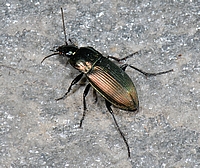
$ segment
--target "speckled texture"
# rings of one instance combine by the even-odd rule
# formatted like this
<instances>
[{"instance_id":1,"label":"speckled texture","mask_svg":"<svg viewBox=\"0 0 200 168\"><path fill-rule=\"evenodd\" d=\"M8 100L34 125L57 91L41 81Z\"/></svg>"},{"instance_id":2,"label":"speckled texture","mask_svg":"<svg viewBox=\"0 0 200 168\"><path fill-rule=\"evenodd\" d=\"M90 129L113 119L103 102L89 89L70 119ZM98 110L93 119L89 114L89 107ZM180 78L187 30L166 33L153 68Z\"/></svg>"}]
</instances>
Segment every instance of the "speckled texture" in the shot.
<instances>
[{"instance_id":1,"label":"speckled texture","mask_svg":"<svg viewBox=\"0 0 200 168\"><path fill-rule=\"evenodd\" d=\"M10 0L9 2L2 0L0 4L1 19L0 40L0 80L1 84L0 115L0 167L125 167L141 168L180 167L195 168L200 167L200 56L200 1L195 1L156 1L119 1L115 0L107 1L97 1L85 0L84 2L76 0L72 1L26 1ZM140 102L140 109L138 114L125 112L114 108L116 118L130 145L132 161L128 159L125 144L116 130L111 117L105 107L103 99L99 97L98 103L94 104L94 99L91 92L87 98L88 110L81 130L77 126L81 118L83 109L82 100L83 87L75 87L74 94L70 94L67 98L56 103L55 99L63 95L78 72L70 67L65 65L64 61L55 56L46 60L43 64L39 63L46 56L53 52L49 51L55 46L64 44L60 7L63 7L64 11L67 34L80 46L92 46L104 55L111 55L120 58L134 52L139 51L139 54L125 61L147 72L157 72L174 68L174 72L154 77L147 78L132 69L127 68L127 72L136 85Z\"/></svg>"}]
</instances>

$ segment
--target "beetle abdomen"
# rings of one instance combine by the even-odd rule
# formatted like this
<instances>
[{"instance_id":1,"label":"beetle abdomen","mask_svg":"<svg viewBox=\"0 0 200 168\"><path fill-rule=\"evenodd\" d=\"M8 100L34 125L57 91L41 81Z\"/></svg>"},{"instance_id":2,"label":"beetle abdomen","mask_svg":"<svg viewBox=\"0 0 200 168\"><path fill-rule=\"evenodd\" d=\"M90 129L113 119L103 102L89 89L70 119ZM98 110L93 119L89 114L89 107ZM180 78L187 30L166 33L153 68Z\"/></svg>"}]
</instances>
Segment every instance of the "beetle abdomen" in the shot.
<instances>
[{"instance_id":1,"label":"beetle abdomen","mask_svg":"<svg viewBox=\"0 0 200 168\"><path fill-rule=\"evenodd\" d=\"M135 87L133 83L127 74L120 68L112 62L104 57L103 56L102 60L95 64L92 69L87 75L89 81L92 86L107 100L112 104L117 107L124 110L134 111L138 109L138 104L139 106L137 94Z\"/></svg>"}]
</instances>

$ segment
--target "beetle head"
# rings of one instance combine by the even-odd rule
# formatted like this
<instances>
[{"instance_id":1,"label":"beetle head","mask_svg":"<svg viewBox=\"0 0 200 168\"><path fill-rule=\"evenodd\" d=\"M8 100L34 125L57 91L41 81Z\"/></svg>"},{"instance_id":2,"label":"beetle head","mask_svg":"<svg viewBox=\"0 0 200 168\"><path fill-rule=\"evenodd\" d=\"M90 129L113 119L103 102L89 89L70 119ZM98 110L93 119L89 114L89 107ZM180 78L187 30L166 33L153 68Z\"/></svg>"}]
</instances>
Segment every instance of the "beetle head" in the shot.
<instances>
[{"instance_id":1,"label":"beetle head","mask_svg":"<svg viewBox=\"0 0 200 168\"><path fill-rule=\"evenodd\" d=\"M63 45L57 48L56 50L57 51L52 54L45 57L41 62L41 63L46 59L50 57L55 55L59 55L64 57L68 57L69 58L75 54L78 49L78 47L74 45L69 45L65 44L67 45Z\"/></svg>"},{"instance_id":2,"label":"beetle head","mask_svg":"<svg viewBox=\"0 0 200 168\"><path fill-rule=\"evenodd\" d=\"M59 55L61 55L65 57L65 56L70 58L70 57L74 55L78 49L78 47L74 45L64 45L59 47L55 50L57 51Z\"/></svg>"}]
</instances>

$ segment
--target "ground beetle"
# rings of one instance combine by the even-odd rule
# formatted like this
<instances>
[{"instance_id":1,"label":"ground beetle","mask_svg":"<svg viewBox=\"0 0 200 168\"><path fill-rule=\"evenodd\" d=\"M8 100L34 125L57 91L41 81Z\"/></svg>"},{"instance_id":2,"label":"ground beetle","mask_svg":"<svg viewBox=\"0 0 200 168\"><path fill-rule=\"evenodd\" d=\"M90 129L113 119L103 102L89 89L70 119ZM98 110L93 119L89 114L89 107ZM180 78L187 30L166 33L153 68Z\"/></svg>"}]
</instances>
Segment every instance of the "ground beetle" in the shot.
<instances>
[{"instance_id":1,"label":"ground beetle","mask_svg":"<svg viewBox=\"0 0 200 168\"><path fill-rule=\"evenodd\" d=\"M87 107L86 106L86 101L85 99L91 87L101 95L105 99L105 103L107 108L111 115L115 123L117 129L124 141L126 145L128 153L128 157L130 158L130 149L127 141L122 131L121 131L113 113L111 106L112 105L123 110L132 111L137 111L139 107L138 95L137 94L136 89L132 81L129 76L125 73L125 69L128 67L132 68L138 71L146 76L154 76L166 73L173 71L172 69L167 71L156 73L147 73L129 64L125 64L120 67L108 59L113 59L119 62L133 56L133 54L130 55L121 59L116 58L111 56L105 57L102 54L91 47L83 47L79 48L69 39L70 44L67 43L66 36L64 20L63 11L61 7L62 16L64 35L65 33L65 45L58 47L54 53L45 57L42 62L46 59L54 55L57 55L69 58L70 65L81 72L71 83L67 91L63 97L56 99L57 100L64 99L71 90L73 85L74 85L80 81L84 74L89 83L86 87L83 94L83 103L84 109L82 117L80 123L80 128L84 119Z\"/></svg>"}]
</instances>

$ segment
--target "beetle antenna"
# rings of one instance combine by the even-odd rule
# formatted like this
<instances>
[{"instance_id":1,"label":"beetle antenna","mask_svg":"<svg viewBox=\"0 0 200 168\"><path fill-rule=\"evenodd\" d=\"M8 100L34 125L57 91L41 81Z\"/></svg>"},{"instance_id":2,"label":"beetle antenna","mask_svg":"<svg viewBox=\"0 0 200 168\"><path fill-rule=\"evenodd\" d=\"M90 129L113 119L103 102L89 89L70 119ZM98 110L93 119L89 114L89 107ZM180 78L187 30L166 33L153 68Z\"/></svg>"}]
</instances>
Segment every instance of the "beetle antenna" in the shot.
<instances>
[{"instance_id":1,"label":"beetle antenna","mask_svg":"<svg viewBox=\"0 0 200 168\"><path fill-rule=\"evenodd\" d=\"M60 53L53 53L53 54L46 56L41 62L42 64L44 60L52 56L57 55Z\"/></svg>"},{"instance_id":2,"label":"beetle antenna","mask_svg":"<svg viewBox=\"0 0 200 168\"><path fill-rule=\"evenodd\" d=\"M64 17L64 15L62 7L61 8L62 20L63 26L63 30L65 37L65 41L66 45L68 45L67 40L65 28Z\"/></svg>"}]
</instances>

